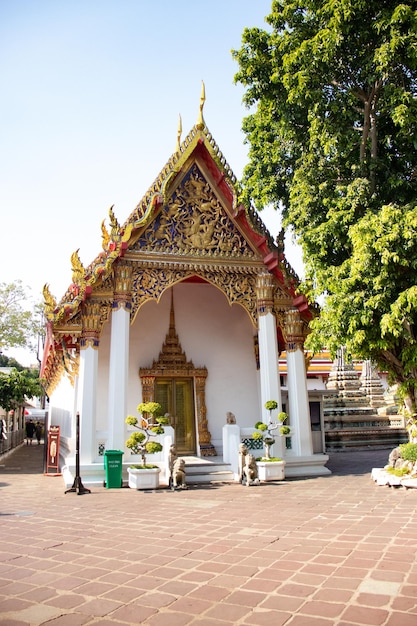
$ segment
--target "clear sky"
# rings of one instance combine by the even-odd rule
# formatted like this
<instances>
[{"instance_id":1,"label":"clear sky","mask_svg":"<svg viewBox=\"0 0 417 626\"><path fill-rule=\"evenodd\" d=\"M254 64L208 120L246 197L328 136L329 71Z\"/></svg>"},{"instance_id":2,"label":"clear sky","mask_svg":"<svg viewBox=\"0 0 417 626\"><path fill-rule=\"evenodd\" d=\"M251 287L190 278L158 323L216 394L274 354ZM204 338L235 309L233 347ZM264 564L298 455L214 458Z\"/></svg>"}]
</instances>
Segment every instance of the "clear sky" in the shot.
<instances>
[{"instance_id":1,"label":"clear sky","mask_svg":"<svg viewBox=\"0 0 417 626\"><path fill-rule=\"evenodd\" d=\"M83 265L88 265L101 250L101 224L112 204L119 223L123 223L147 190L175 149L179 114L182 118L183 138L197 121L202 79L206 90L204 120L238 179L248 158L241 129L242 119L248 112L242 103L243 88L232 81L238 68L229 51L240 48L242 32L246 26L267 27L263 18L270 12L271 0L211 0L202 4L185 0L0 0L0 70L3 86L0 102L0 225L1 249L0 282L5 283L21 280L36 301L42 300L42 286L48 282L52 294L59 300L71 282L71 255L77 248ZM261 216L274 236L279 230L279 217L263 211ZM298 273L301 267L299 251L287 256Z\"/></svg>"}]
</instances>

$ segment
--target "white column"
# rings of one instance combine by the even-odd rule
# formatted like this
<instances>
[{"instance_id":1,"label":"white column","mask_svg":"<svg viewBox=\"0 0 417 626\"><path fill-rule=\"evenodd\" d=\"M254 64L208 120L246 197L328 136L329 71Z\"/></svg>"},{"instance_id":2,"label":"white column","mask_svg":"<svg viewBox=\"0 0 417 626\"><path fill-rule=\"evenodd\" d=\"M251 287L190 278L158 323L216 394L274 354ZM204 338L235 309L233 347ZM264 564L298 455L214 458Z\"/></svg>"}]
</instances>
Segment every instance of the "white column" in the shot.
<instances>
[{"instance_id":1,"label":"white column","mask_svg":"<svg viewBox=\"0 0 417 626\"><path fill-rule=\"evenodd\" d=\"M80 415L80 463L91 463L97 455L95 448L96 414L97 379L98 363L98 351L97 346L88 344L80 349L80 359L79 372L77 386L77 409Z\"/></svg>"},{"instance_id":2,"label":"white column","mask_svg":"<svg viewBox=\"0 0 417 626\"><path fill-rule=\"evenodd\" d=\"M107 448L112 449L123 450L125 441L125 420L127 415L126 411L127 404L126 400L128 375L129 345L130 315L130 310L126 307L122 306L119 308L113 308L111 323L111 336L109 378L108 421L108 435Z\"/></svg>"},{"instance_id":3,"label":"white column","mask_svg":"<svg viewBox=\"0 0 417 626\"><path fill-rule=\"evenodd\" d=\"M276 319L273 313L273 294L274 285L272 276L269 274L262 274L258 276L256 288L257 296L258 320L259 357L260 373L261 409L261 418L263 422L268 423L270 416L269 412L263 407L268 400L276 400L278 404L278 412L282 411L282 402L279 371L279 358ZM283 457L284 453L283 439L280 437L276 437L273 452L274 456Z\"/></svg>"},{"instance_id":4,"label":"white column","mask_svg":"<svg viewBox=\"0 0 417 626\"><path fill-rule=\"evenodd\" d=\"M308 456L313 454L313 450L309 404L305 361L303 348L304 344L303 323L296 308L286 312L286 322L285 326L286 338L288 401L288 411L290 418L291 429L294 433L292 440L292 449L296 456Z\"/></svg>"},{"instance_id":5,"label":"white column","mask_svg":"<svg viewBox=\"0 0 417 626\"><path fill-rule=\"evenodd\" d=\"M291 428L295 435L292 439L292 446L294 451L297 456L307 456L313 454L311 427L308 394L306 380L306 372L304 354L302 350L298 348L295 350L287 350L288 401Z\"/></svg>"},{"instance_id":6,"label":"white column","mask_svg":"<svg viewBox=\"0 0 417 626\"><path fill-rule=\"evenodd\" d=\"M275 317L272 313L268 313L259 316L259 329L258 333L261 393L262 413L263 421L269 421L269 412L263 408L265 404L268 400L276 400L278 403L278 412L282 411L282 404L279 371L279 360L277 336L276 322Z\"/></svg>"}]
</instances>

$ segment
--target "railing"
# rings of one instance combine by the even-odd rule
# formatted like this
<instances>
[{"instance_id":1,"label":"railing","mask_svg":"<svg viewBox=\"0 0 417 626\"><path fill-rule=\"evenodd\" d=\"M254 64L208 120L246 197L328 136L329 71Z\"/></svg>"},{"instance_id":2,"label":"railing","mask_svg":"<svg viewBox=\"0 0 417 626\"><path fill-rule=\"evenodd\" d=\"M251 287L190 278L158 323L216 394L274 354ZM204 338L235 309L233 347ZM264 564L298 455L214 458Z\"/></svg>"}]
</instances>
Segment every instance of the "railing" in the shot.
<instances>
[{"instance_id":1,"label":"railing","mask_svg":"<svg viewBox=\"0 0 417 626\"><path fill-rule=\"evenodd\" d=\"M17 447L24 441L25 435L25 430L23 429L7 432L7 439L1 439L0 444L0 456L4 455L11 450Z\"/></svg>"}]
</instances>

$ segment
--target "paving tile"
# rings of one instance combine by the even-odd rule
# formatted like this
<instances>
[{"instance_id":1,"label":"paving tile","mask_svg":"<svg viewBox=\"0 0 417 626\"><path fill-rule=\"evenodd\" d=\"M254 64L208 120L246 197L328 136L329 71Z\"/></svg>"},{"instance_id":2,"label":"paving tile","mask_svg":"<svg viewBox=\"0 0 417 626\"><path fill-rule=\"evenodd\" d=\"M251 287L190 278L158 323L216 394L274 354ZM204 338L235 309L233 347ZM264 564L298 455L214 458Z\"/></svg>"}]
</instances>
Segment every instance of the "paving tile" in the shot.
<instances>
[{"instance_id":1,"label":"paving tile","mask_svg":"<svg viewBox=\"0 0 417 626\"><path fill-rule=\"evenodd\" d=\"M416 614L417 612L417 598L400 596L393 598L391 606L393 610L402 611L407 611ZM417 624L417 618L416 621Z\"/></svg>"},{"instance_id":2,"label":"paving tile","mask_svg":"<svg viewBox=\"0 0 417 626\"><path fill-rule=\"evenodd\" d=\"M408 615L405 613L395 613L390 615L384 626L415 626L417 622L416 621L416 615Z\"/></svg>"},{"instance_id":3,"label":"paving tile","mask_svg":"<svg viewBox=\"0 0 417 626\"><path fill-rule=\"evenodd\" d=\"M270 593L276 590L279 585L276 581L256 578L250 578L245 584L241 585L241 590L254 591L260 591L266 593Z\"/></svg>"},{"instance_id":4,"label":"paving tile","mask_svg":"<svg viewBox=\"0 0 417 626\"><path fill-rule=\"evenodd\" d=\"M355 624L360 624L360 626L375 626L385 624L389 614L386 610L376 608L353 606L348 606L341 617L348 622L351 622Z\"/></svg>"},{"instance_id":5,"label":"paving tile","mask_svg":"<svg viewBox=\"0 0 417 626\"><path fill-rule=\"evenodd\" d=\"M171 611L169 612L159 613L149 617L146 622L147 626L185 626L191 623L195 623L193 617L189 615L181 613L176 613Z\"/></svg>"},{"instance_id":6,"label":"paving tile","mask_svg":"<svg viewBox=\"0 0 417 626\"><path fill-rule=\"evenodd\" d=\"M264 601L258 605L260 609L269 609L286 612L293 613L299 610L305 601L303 598L293 597L278 595L267 595Z\"/></svg>"},{"instance_id":7,"label":"paving tile","mask_svg":"<svg viewBox=\"0 0 417 626\"><path fill-rule=\"evenodd\" d=\"M247 606L242 606L233 603L229 604L229 597L227 602L223 602L212 607L208 609L204 616L208 618L212 618L222 620L232 624L236 623L247 615L252 613L252 609L246 605Z\"/></svg>"},{"instance_id":8,"label":"paving tile","mask_svg":"<svg viewBox=\"0 0 417 626\"><path fill-rule=\"evenodd\" d=\"M58 595L53 598L48 599L47 605L67 609L71 609L79 606L81 601L80 596L76 594L71 594L67 593L67 594Z\"/></svg>"},{"instance_id":9,"label":"paving tile","mask_svg":"<svg viewBox=\"0 0 417 626\"><path fill-rule=\"evenodd\" d=\"M206 611L211 608L211 603L202 599L196 598L190 596L186 596L178 599L170 605L170 610L177 612L182 612L193 615L200 615Z\"/></svg>"},{"instance_id":10,"label":"paving tile","mask_svg":"<svg viewBox=\"0 0 417 626\"><path fill-rule=\"evenodd\" d=\"M362 581L358 587L358 591L361 593L366 593L388 595L394 597L399 593L401 586L399 583L390 581L384 581L378 580L374 578L375 572L372 573L372 578L368 578Z\"/></svg>"},{"instance_id":11,"label":"paving tile","mask_svg":"<svg viewBox=\"0 0 417 626\"><path fill-rule=\"evenodd\" d=\"M334 619L340 616L345 609L345 604L334 602L328 602L315 600L311 600L304 603L300 608L298 613L318 617L322 617L327 619L331 618Z\"/></svg>"},{"instance_id":12,"label":"paving tile","mask_svg":"<svg viewBox=\"0 0 417 626\"><path fill-rule=\"evenodd\" d=\"M164 593L171 594L177 597L187 595L193 592L194 590L200 588L195 584L186 582L178 580L172 580L174 581L169 581L157 588L159 593ZM203 587L206 591L211 588L207 587Z\"/></svg>"},{"instance_id":13,"label":"paving tile","mask_svg":"<svg viewBox=\"0 0 417 626\"><path fill-rule=\"evenodd\" d=\"M253 611L248 617L243 619L241 623L246 624L252 626L282 626L287 623L290 616L290 614L286 612L276 611L269 611Z\"/></svg>"},{"instance_id":14,"label":"paving tile","mask_svg":"<svg viewBox=\"0 0 417 626\"><path fill-rule=\"evenodd\" d=\"M335 588L322 588L317 591L313 596L313 600L317 601L330 602L335 602L344 603L344 605L348 604L352 599L354 592L350 590Z\"/></svg>"}]
</instances>

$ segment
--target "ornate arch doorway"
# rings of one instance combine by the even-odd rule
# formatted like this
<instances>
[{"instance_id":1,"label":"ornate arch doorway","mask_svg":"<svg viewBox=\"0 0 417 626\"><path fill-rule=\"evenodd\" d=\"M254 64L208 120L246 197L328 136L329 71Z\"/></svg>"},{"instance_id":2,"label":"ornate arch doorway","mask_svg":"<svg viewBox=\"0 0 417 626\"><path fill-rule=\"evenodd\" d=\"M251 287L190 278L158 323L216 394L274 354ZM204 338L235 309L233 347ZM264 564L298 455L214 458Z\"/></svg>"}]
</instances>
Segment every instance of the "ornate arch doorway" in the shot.
<instances>
[{"instance_id":1,"label":"ornate arch doorway","mask_svg":"<svg viewBox=\"0 0 417 626\"><path fill-rule=\"evenodd\" d=\"M212 444L207 422L205 396L205 389L207 374L207 368L195 368L192 361L188 361L186 356L181 347L175 327L174 310L172 296L169 330L158 359L150 368L140 368L139 373L142 385L143 402L156 401L160 403L164 414L169 412L175 431L175 442L178 454L191 455L198 453L202 456L216 456L216 450Z\"/></svg>"}]
</instances>

